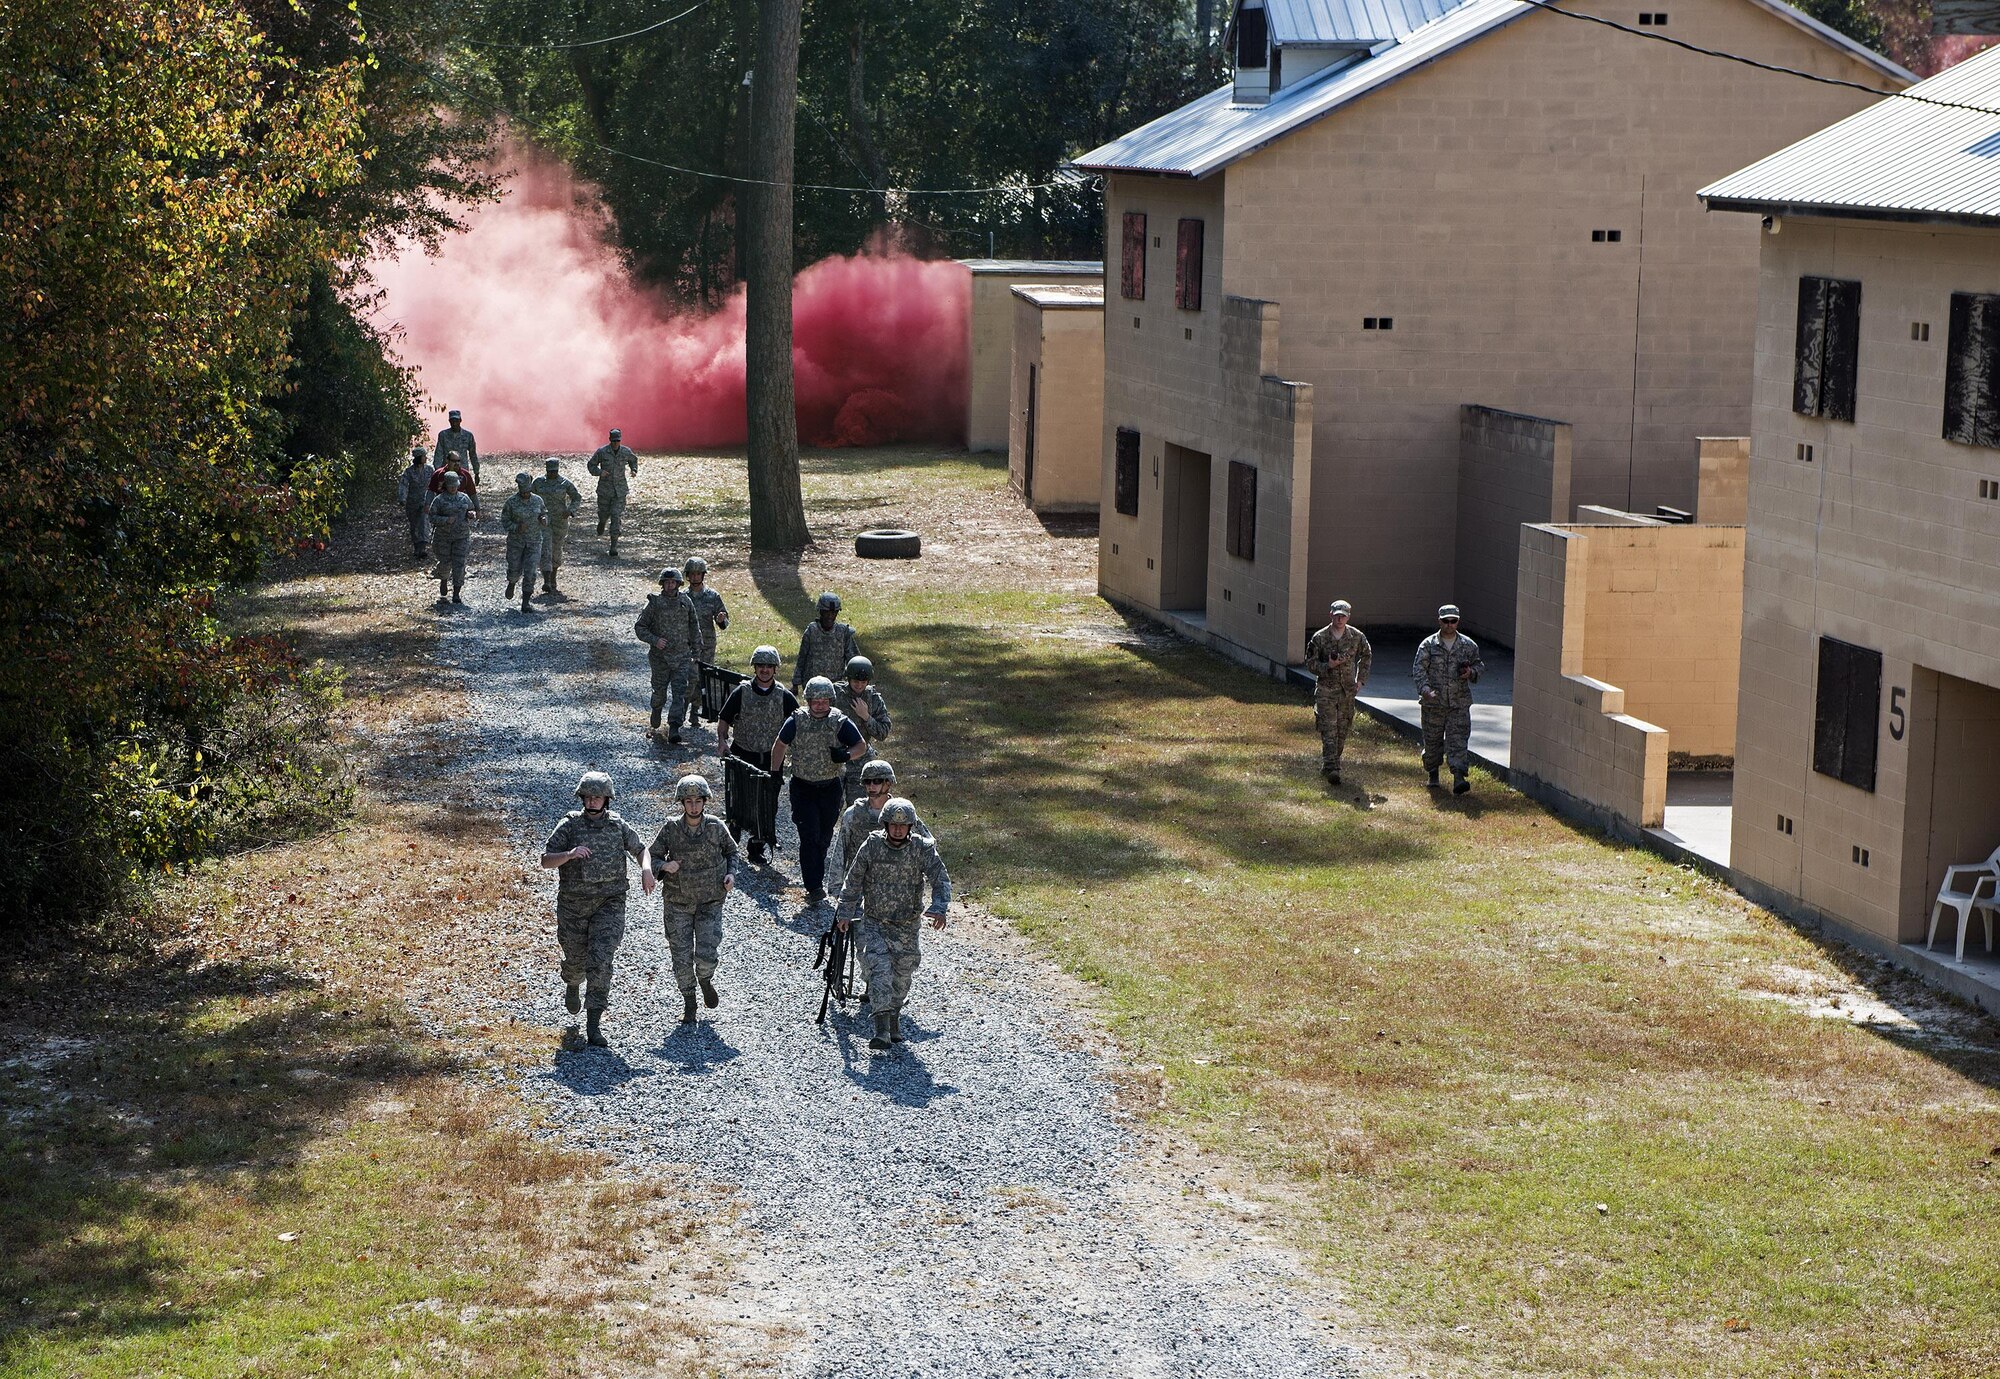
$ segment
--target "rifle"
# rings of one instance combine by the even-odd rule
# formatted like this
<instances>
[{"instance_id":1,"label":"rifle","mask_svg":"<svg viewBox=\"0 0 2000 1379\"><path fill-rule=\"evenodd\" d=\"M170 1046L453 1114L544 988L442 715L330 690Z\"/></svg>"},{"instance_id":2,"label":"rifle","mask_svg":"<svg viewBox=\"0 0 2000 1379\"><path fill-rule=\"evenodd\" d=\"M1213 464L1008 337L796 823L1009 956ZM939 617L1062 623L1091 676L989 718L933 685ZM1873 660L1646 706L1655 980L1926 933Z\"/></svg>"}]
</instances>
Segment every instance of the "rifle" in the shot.
<instances>
[{"instance_id":1,"label":"rifle","mask_svg":"<svg viewBox=\"0 0 2000 1379\"><path fill-rule=\"evenodd\" d=\"M857 957L852 928L843 933L837 924L832 924L822 933L814 963L815 970L824 969L824 982L816 1023L824 1025L830 1001L837 1000L843 1005L854 997Z\"/></svg>"}]
</instances>

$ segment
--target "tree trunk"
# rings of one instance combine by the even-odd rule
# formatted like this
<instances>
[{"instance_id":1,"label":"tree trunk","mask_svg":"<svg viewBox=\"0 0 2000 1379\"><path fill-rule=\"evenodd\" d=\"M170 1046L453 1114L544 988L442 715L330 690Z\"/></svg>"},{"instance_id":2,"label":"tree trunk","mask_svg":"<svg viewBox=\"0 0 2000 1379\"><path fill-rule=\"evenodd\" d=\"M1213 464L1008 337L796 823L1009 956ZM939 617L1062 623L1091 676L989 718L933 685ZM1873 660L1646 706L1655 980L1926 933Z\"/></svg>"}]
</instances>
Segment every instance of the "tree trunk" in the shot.
<instances>
[{"instance_id":1,"label":"tree trunk","mask_svg":"<svg viewBox=\"0 0 2000 1379\"><path fill-rule=\"evenodd\" d=\"M752 79L750 175L757 183L747 222L739 227L746 273L746 389L751 547L756 552L794 551L810 540L801 496L792 351L793 171L802 0L759 0L757 57Z\"/></svg>"},{"instance_id":2,"label":"tree trunk","mask_svg":"<svg viewBox=\"0 0 2000 1379\"><path fill-rule=\"evenodd\" d=\"M1214 60L1213 28L1214 24L1214 0L1196 0L1195 12L1196 34L1200 50L1199 54L1205 76Z\"/></svg>"}]
</instances>

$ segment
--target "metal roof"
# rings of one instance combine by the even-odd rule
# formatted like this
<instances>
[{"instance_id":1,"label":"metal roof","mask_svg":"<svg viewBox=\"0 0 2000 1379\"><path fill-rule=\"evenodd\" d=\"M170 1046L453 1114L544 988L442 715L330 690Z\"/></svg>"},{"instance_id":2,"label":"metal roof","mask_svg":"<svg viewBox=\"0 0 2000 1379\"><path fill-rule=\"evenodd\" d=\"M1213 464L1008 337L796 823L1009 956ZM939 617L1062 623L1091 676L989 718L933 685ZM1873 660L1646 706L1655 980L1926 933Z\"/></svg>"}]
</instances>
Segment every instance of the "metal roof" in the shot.
<instances>
[{"instance_id":1,"label":"metal roof","mask_svg":"<svg viewBox=\"0 0 2000 1379\"><path fill-rule=\"evenodd\" d=\"M1094 172L1135 172L1204 177L1360 97L1447 54L1537 8L1530 0L1468 0L1451 8L1450 0L1277 0L1280 5L1354 9L1362 6L1393 5L1413 16L1426 6L1444 6L1440 16L1397 36L1394 44L1357 61L1283 89L1262 105L1234 104L1232 85L1224 87L1074 159L1070 166ZM1917 80L1911 73L1779 0L1747 0L1873 68L1887 81L1899 86Z\"/></svg>"},{"instance_id":2,"label":"metal roof","mask_svg":"<svg viewBox=\"0 0 2000 1379\"><path fill-rule=\"evenodd\" d=\"M975 275L986 276L1050 277L1055 276L1088 276L1101 277L1103 270L1102 261L1088 261L974 258L957 260Z\"/></svg>"},{"instance_id":3,"label":"metal roof","mask_svg":"<svg viewBox=\"0 0 2000 1379\"><path fill-rule=\"evenodd\" d=\"M1974 57L1912 87L1907 94L1924 100L1893 98L1879 102L1701 190L1698 194L1711 209L2000 223L2000 48Z\"/></svg>"},{"instance_id":4,"label":"metal roof","mask_svg":"<svg viewBox=\"0 0 2000 1379\"><path fill-rule=\"evenodd\" d=\"M1462 5L1467 0L1265 0L1272 42L1279 46L1368 46L1400 38Z\"/></svg>"}]
</instances>

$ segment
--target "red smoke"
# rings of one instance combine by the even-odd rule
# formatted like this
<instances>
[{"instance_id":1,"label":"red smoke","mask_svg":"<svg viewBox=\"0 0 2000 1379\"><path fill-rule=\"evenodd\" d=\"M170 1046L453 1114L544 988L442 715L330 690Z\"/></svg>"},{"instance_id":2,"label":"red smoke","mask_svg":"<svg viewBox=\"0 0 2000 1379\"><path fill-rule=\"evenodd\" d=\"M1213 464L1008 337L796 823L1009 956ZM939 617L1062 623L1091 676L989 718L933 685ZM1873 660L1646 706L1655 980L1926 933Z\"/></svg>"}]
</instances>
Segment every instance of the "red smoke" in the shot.
<instances>
[{"instance_id":1,"label":"red smoke","mask_svg":"<svg viewBox=\"0 0 2000 1379\"><path fill-rule=\"evenodd\" d=\"M608 427L621 426L627 443L643 448L713 448L741 445L745 438L744 298L741 288L712 315L684 314L632 283L606 236L607 221L593 190L576 182L563 167L519 153L504 199L471 213L469 230L450 239L437 259L412 252L372 265L384 296L376 317L401 329L399 349L439 408L459 407L487 450L580 449L597 445ZM953 261L920 261L894 253L823 259L797 275L794 292L794 358L799 436L807 446L854 446L905 440L963 443L966 402L969 273Z\"/></svg>"}]
</instances>

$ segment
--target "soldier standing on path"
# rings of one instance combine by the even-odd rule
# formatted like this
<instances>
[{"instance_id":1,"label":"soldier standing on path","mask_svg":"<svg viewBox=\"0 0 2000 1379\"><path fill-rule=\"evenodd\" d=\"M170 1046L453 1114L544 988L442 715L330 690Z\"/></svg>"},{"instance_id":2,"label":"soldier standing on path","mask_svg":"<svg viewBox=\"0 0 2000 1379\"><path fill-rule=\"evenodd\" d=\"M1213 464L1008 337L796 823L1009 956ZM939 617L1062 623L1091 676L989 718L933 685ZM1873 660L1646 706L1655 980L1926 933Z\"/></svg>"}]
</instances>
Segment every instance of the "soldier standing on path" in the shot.
<instances>
[{"instance_id":1,"label":"soldier standing on path","mask_svg":"<svg viewBox=\"0 0 2000 1379\"><path fill-rule=\"evenodd\" d=\"M1468 752L1472 690L1483 668L1480 650L1470 637L1459 633L1460 609L1452 603L1438 609L1439 630L1420 643L1413 662L1413 681L1419 697L1423 737L1422 758L1430 786L1437 787L1440 762L1448 764L1454 777L1453 793L1462 794L1470 791Z\"/></svg>"},{"instance_id":2,"label":"soldier standing on path","mask_svg":"<svg viewBox=\"0 0 2000 1379\"><path fill-rule=\"evenodd\" d=\"M719 629L726 629L730 620L722 595L706 585L708 567L705 558L691 555L684 564L683 573L687 582L686 592L696 611L698 642L695 654L698 662L715 665ZM701 722L701 697L696 693L692 701L691 722Z\"/></svg>"},{"instance_id":3,"label":"soldier standing on path","mask_svg":"<svg viewBox=\"0 0 2000 1379\"><path fill-rule=\"evenodd\" d=\"M428 555L431 537L427 506L431 496L430 485L435 473L422 446L413 446L408 467L399 475L396 492L397 500L404 509L415 556L420 558Z\"/></svg>"},{"instance_id":4,"label":"soldier standing on path","mask_svg":"<svg viewBox=\"0 0 2000 1379\"><path fill-rule=\"evenodd\" d=\"M543 594L555 593L557 575L563 560L568 524L580 508L582 497L578 488L562 474L559 457L551 456L545 460L545 474L534 481L533 490L544 501L548 523L541 551L540 567Z\"/></svg>"},{"instance_id":5,"label":"soldier standing on path","mask_svg":"<svg viewBox=\"0 0 2000 1379\"><path fill-rule=\"evenodd\" d=\"M541 858L541 866L558 870L557 934L562 953L561 976L565 986L564 1007L572 1014L587 1008L587 1043L601 1048L608 1045L599 1028L612 980L614 955L623 938L628 879L626 856L639 861L643 893L650 896L655 886L649 852L639 834L609 806L615 793L610 776L595 770L582 775L575 792L583 807L566 815L549 836ZM586 983L586 992L580 999L579 984Z\"/></svg>"},{"instance_id":6,"label":"soldier standing on path","mask_svg":"<svg viewBox=\"0 0 2000 1379\"><path fill-rule=\"evenodd\" d=\"M507 541L507 598L511 601L518 583L521 589L521 612L532 613L530 597L533 592L547 523L546 507L541 497L532 491L532 475L524 471L515 475L516 493L503 504L501 518Z\"/></svg>"},{"instance_id":7,"label":"soldier standing on path","mask_svg":"<svg viewBox=\"0 0 2000 1379\"><path fill-rule=\"evenodd\" d=\"M862 793L864 763L875 755L873 744L887 739L892 725L888 709L882 696L872 683L874 676L872 663L865 657L856 655L847 662L842 680L836 690L834 707L852 720L869 746L862 758L848 764L844 771L843 792L845 801L852 804Z\"/></svg>"},{"instance_id":8,"label":"soldier standing on path","mask_svg":"<svg viewBox=\"0 0 2000 1379\"><path fill-rule=\"evenodd\" d=\"M460 475L448 469L442 477L442 491L430 499L426 513L432 525L436 560L432 573L439 581L438 603L445 604L448 591L450 604L462 604L461 590L465 579L471 522L478 516L477 498L459 491Z\"/></svg>"},{"instance_id":9,"label":"soldier standing on path","mask_svg":"<svg viewBox=\"0 0 2000 1379\"><path fill-rule=\"evenodd\" d=\"M705 812L712 788L700 774L687 774L680 778L675 791L682 815L663 824L649 849L663 894L665 934L675 977L684 998L683 1025L696 1023L696 985L705 1004L713 1010L720 1000L712 981L717 964L724 902L734 885L733 867L738 851L727 826Z\"/></svg>"},{"instance_id":10,"label":"soldier standing on path","mask_svg":"<svg viewBox=\"0 0 2000 1379\"><path fill-rule=\"evenodd\" d=\"M1306 667L1315 677L1315 720L1322 742L1322 773L1333 786L1341 784L1340 768L1345 742L1351 728L1359 689L1366 685L1372 664L1372 647L1363 632L1350 625L1351 605L1345 600L1335 600L1330 606L1330 622L1310 636L1306 650Z\"/></svg>"},{"instance_id":11,"label":"soldier standing on path","mask_svg":"<svg viewBox=\"0 0 2000 1379\"><path fill-rule=\"evenodd\" d=\"M693 655L697 638L694 607L680 588L681 572L670 565L659 573L660 593L650 597L634 625L635 635L648 645L651 691L649 736L658 736L663 706L668 709L668 744L679 744L693 669Z\"/></svg>"},{"instance_id":12,"label":"soldier standing on path","mask_svg":"<svg viewBox=\"0 0 2000 1379\"><path fill-rule=\"evenodd\" d=\"M790 792L793 819L799 838L801 877L810 904L817 905L826 897L823 884L826 858L842 808L842 780L845 764L866 752L866 744L853 722L833 709L834 685L825 677L814 677L804 688L805 708L795 712L780 730L772 749L772 774L781 773L788 752L794 764Z\"/></svg>"},{"instance_id":13,"label":"soldier standing on path","mask_svg":"<svg viewBox=\"0 0 2000 1379\"><path fill-rule=\"evenodd\" d=\"M622 444L622 429L611 428L608 443L594 451L587 463L587 472L596 477L597 531L602 536L609 529L609 556L616 559L622 527L622 518L630 488L630 479L638 476L639 464L636 454Z\"/></svg>"},{"instance_id":14,"label":"soldier standing on path","mask_svg":"<svg viewBox=\"0 0 2000 1379\"><path fill-rule=\"evenodd\" d=\"M892 798L881 811L882 829L869 836L848 870L835 919L843 933L858 915L860 919L859 939L875 1031L868 1048L880 1052L903 1040L899 1018L920 960L921 919L927 915L934 929L944 929L951 892L950 880L932 838L912 835L922 826L912 803L904 798ZM928 879L932 896L927 912L922 905L922 886Z\"/></svg>"},{"instance_id":15,"label":"soldier standing on path","mask_svg":"<svg viewBox=\"0 0 2000 1379\"><path fill-rule=\"evenodd\" d=\"M874 758L860 764L862 796L848 805L842 815L837 832L840 854L839 875L843 877L849 871L868 835L880 827L880 813L891 797L896 778L893 766L884 759ZM920 836L929 837L929 831L919 824L914 831Z\"/></svg>"},{"instance_id":16,"label":"soldier standing on path","mask_svg":"<svg viewBox=\"0 0 2000 1379\"><path fill-rule=\"evenodd\" d=\"M758 646L751 656L752 680L734 687L720 710L717 732L717 755L737 757L766 773L772 772L771 751L780 730L800 706L795 696L776 681L781 658L775 647ZM755 866L764 862L764 844L753 837L748 849L748 860Z\"/></svg>"},{"instance_id":17,"label":"soldier standing on path","mask_svg":"<svg viewBox=\"0 0 2000 1379\"><path fill-rule=\"evenodd\" d=\"M446 455L457 454L460 458L460 468L469 468L475 484L480 475L480 462L473 434L461 426L461 411L452 408L448 413L448 426L438 433L434 450L434 461L440 467L445 466Z\"/></svg>"},{"instance_id":18,"label":"soldier standing on path","mask_svg":"<svg viewBox=\"0 0 2000 1379\"><path fill-rule=\"evenodd\" d=\"M861 654L853 628L837 619L843 603L837 593L825 592L818 596L816 620L804 629L799 654L791 681L795 694L805 681L814 677L824 677L831 681L841 678L849 661Z\"/></svg>"}]
</instances>

